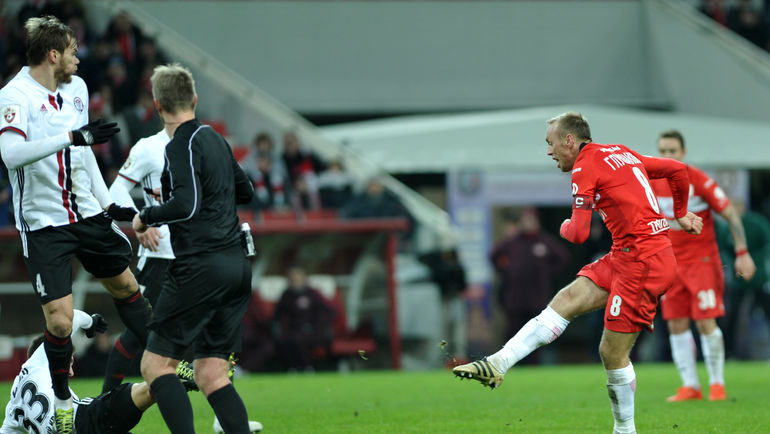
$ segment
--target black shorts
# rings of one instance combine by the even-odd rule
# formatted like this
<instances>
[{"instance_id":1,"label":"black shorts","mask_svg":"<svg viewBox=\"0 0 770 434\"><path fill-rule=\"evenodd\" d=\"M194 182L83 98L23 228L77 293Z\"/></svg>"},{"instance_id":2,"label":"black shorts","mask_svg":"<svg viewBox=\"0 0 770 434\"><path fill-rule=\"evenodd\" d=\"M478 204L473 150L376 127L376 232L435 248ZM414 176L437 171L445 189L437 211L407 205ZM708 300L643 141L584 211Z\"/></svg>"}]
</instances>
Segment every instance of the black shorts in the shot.
<instances>
[{"instance_id":1,"label":"black shorts","mask_svg":"<svg viewBox=\"0 0 770 434\"><path fill-rule=\"evenodd\" d=\"M97 278L110 278L118 275L128 268L132 257L132 249L128 238L109 217L102 213L75 223L57 227L49 227L21 234L25 255L24 259L32 285L42 304L64 297L72 293L72 257L77 257L87 271Z\"/></svg>"},{"instance_id":2,"label":"black shorts","mask_svg":"<svg viewBox=\"0 0 770 434\"><path fill-rule=\"evenodd\" d=\"M148 340L147 349L156 354L178 360L187 348L192 346L194 358L213 357L227 358L230 352L239 352L241 348L241 323L251 296L251 269L242 249L239 245L228 249L175 259L172 263L160 295L153 308L153 315L149 325L151 330Z\"/></svg>"},{"instance_id":3,"label":"black shorts","mask_svg":"<svg viewBox=\"0 0 770 434\"><path fill-rule=\"evenodd\" d=\"M168 270L172 262L172 259L156 258L149 257L145 259L141 269L137 268L136 278L139 284L145 298L151 305L155 304L165 281Z\"/></svg>"},{"instance_id":4,"label":"black shorts","mask_svg":"<svg viewBox=\"0 0 770 434\"><path fill-rule=\"evenodd\" d=\"M75 415L75 432L79 434L126 434L141 420L142 412L136 406L131 398L132 383L124 383L111 390L102 394L95 398L86 398L79 401Z\"/></svg>"}]
</instances>

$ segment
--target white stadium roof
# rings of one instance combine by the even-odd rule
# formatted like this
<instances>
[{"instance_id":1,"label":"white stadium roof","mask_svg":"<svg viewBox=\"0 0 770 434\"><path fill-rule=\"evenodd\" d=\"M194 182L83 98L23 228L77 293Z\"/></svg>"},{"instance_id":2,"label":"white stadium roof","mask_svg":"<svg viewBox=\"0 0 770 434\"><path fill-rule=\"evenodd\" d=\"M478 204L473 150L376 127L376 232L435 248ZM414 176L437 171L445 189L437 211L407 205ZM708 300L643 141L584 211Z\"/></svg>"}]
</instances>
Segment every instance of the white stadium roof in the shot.
<instances>
[{"instance_id":1,"label":"white stadium roof","mask_svg":"<svg viewBox=\"0 0 770 434\"><path fill-rule=\"evenodd\" d=\"M324 135L333 140L345 144L364 159L392 173L443 172L463 168L474 168L488 170L555 170L555 163L545 155L545 141L546 119L567 111L579 111L588 119L592 130L593 140L599 143L621 143L644 154L656 155L655 141L659 132L675 127L685 136L688 163L707 168L722 169L751 168L770 168L770 124L753 121L742 121L698 115L592 105L577 106L557 106L460 114L411 116L330 126L322 129Z\"/></svg>"}]
</instances>

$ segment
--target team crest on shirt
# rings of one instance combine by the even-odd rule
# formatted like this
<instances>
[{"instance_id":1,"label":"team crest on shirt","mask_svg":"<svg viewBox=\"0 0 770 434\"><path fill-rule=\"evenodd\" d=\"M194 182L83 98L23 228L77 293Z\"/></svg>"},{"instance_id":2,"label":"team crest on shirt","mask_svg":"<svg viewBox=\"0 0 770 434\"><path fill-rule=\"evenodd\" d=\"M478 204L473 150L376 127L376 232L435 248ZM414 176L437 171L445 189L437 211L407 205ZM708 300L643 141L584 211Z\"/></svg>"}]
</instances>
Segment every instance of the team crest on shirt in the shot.
<instances>
[{"instance_id":1,"label":"team crest on shirt","mask_svg":"<svg viewBox=\"0 0 770 434\"><path fill-rule=\"evenodd\" d=\"M9 124L19 123L19 115L18 117L19 109L19 105L8 105L2 108L2 112L3 120L5 124Z\"/></svg>"},{"instance_id":2,"label":"team crest on shirt","mask_svg":"<svg viewBox=\"0 0 770 434\"><path fill-rule=\"evenodd\" d=\"M42 104L40 108L40 112L42 113L46 113L47 111L47 107L46 109L45 104Z\"/></svg>"},{"instance_id":3,"label":"team crest on shirt","mask_svg":"<svg viewBox=\"0 0 770 434\"><path fill-rule=\"evenodd\" d=\"M126 160L123 166L122 165L122 170L127 170L133 165L134 161L134 157L133 155L129 155L129 156Z\"/></svg>"},{"instance_id":4,"label":"team crest on shirt","mask_svg":"<svg viewBox=\"0 0 770 434\"><path fill-rule=\"evenodd\" d=\"M73 101L74 106L78 111L79 112L83 112L84 108L84 104L82 100L78 97L75 97Z\"/></svg>"}]
</instances>

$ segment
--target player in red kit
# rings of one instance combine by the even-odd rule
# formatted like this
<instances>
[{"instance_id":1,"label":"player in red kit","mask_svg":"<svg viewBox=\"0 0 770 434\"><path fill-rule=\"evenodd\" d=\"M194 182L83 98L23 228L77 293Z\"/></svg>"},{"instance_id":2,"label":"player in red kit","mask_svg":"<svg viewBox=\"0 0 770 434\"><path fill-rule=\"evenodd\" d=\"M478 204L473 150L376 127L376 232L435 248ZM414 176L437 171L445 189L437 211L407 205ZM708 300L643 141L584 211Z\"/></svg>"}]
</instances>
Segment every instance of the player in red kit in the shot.
<instances>
[{"instance_id":1,"label":"player in red kit","mask_svg":"<svg viewBox=\"0 0 770 434\"><path fill-rule=\"evenodd\" d=\"M690 183L688 209L702 218L704 223L702 234L697 237L688 236L673 223L669 235L678 264L676 282L661 300L662 314L668 325L672 356L682 378L682 385L668 401L673 402L697 399L703 399L696 369L696 358L694 338L690 328L690 318L694 320L700 336L704 360L708 371L710 388L709 400L723 400L727 398L724 383L724 365L725 355L723 335L715 319L725 315L723 302L724 280L721 261L715 235L712 210L725 218L728 223L736 250L735 269L737 276L750 281L757 269L748 251L746 237L740 216L720 187L700 169L687 165ZM677 130L662 132L658 140L659 156L682 161L685 155L684 137ZM652 185L664 216L669 219L673 218L672 194L665 182L654 179Z\"/></svg>"},{"instance_id":2,"label":"player in red kit","mask_svg":"<svg viewBox=\"0 0 770 434\"><path fill-rule=\"evenodd\" d=\"M546 308L513 336L500 351L481 360L453 368L456 376L475 379L493 388L502 382L504 373L520 360L539 347L554 341L564 330L570 321L581 314L605 307L604 330L599 350L608 378L607 384L614 420L614 433L635 433L634 410L635 374L629 356L631 348L641 330L651 330L658 299L674 282L676 262L667 233L669 222L661 215L657 201L649 182L649 178L666 178L672 191L675 214L678 224L688 232L698 234L702 226L701 218L687 211L687 191L689 183L685 164L676 161L643 156L622 145L602 145L591 142L590 126L580 113L568 112L548 120L546 135L547 154L555 160L560 171L572 173L573 214L561 226L560 235L573 243L583 243L589 235L592 210L598 211L612 235L613 245L609 254L580 269L577 279L558 292Z\"/></svg>"}]
</instances>

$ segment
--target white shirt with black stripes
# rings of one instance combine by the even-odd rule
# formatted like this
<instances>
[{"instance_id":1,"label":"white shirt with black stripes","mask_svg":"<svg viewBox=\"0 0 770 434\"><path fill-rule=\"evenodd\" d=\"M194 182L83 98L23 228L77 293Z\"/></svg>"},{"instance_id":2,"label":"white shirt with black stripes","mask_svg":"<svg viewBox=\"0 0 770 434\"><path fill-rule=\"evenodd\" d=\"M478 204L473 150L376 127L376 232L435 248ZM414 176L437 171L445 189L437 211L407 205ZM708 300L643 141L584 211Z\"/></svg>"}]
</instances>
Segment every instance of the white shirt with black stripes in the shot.
<instances>
[{"instance_id":1,"label":"white shirt with black stripes","mask_svg":"<svg viewBox=\"0 0 770 434\"><path fill-rule=\"evenodd\" d=\"M28 67L24 67L0 92L0 152L9 170L13 191L14 210L17 229L22 233L50 226L61 226L77 222L100 213L111 203L109 193L99 171L92 149L87 146L80 147L70 146L68 133L88 123L88 93L84 80L74 75L70 83L61 83L55 93L51 92L30 76Z\"/></svg>"}]
</instances>

